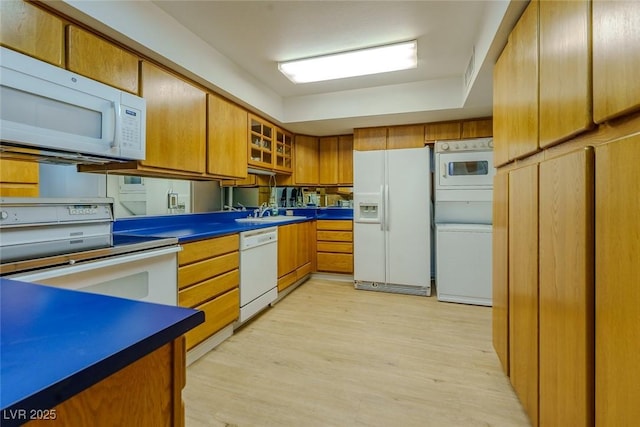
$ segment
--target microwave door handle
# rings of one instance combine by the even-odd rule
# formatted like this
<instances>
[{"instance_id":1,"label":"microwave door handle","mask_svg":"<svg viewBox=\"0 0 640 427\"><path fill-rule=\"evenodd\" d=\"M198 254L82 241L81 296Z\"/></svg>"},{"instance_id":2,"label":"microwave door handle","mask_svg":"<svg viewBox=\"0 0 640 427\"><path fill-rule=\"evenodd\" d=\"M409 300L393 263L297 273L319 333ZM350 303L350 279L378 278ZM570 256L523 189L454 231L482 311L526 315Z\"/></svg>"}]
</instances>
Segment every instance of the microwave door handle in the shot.
<instances>
[{"instance_id":1,"label":"microwave door handle","mask_svg":"<svg viewBox=\"0 0 640 427\"><path fill-rule=\"evenodd\" d=\"M118 147L119 143L121 129L121 103L117 100L113 101L114 119L114 126L113 128L114 132L113 139L111 142L111 147L113 148Z\"/></svg>"}]
</instances>

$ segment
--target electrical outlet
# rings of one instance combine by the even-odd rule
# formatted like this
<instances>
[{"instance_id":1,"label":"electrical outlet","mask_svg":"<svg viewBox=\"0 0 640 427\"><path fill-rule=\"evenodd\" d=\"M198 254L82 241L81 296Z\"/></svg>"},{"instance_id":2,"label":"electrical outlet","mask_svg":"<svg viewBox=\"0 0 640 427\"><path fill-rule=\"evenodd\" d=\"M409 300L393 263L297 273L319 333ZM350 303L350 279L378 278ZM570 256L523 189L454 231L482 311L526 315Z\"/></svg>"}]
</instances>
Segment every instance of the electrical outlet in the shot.
<instances>
[{"instance_id":1,"label":"electrical outlet","mask_svg":"<svg viewBox=\"0 0 640 427\"><path fill-rule=\"evenodd\" d=\"M167 206L168 209L176 209L178 206L178 193L168 193Z\"/></svg>"}]
</instances>

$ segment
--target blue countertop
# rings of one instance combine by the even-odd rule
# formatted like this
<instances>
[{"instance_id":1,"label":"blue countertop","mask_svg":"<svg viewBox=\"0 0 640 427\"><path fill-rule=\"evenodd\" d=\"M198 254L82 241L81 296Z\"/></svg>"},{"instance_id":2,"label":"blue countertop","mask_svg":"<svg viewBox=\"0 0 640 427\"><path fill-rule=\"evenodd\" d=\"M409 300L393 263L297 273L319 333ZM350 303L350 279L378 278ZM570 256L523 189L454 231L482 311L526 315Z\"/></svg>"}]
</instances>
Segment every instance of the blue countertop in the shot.
<instances>
[{"instance_id":1,"label":"blue countertop","mask_svg":"<svg viewBox=\"0 0 640 427\"><path fill-rule=\"evenodd\" d=\"M345 219L349 220L353 218L353 209L347 208L279 208L279 215L286 217L287 212L295 216L303 216L307 219L297 219L289 221L274 223L244 223L236 222L235 219L245 218L252 213L251 209L244 211L218 212L172 215L135 217L119 219L114 222L113 231L117 233L155 237L176 237L180 243L238 233L255 229L271 227L296 222L318 219Z\"/></svg>"},{"instance_id":2,"label":"blue countertop","mask_svg":"<svg viewBox=\"0 0 640 427\"><path fill-rule=\"evenodd\" d=\"M204 321L204 313L196 310L137 301L26 283L0 278L0 407L3 411L2 425L26 421L7 419L3 416L21 408L27 411L49 409L98 382L176 338Z\"/></svg>"}]
</instances>

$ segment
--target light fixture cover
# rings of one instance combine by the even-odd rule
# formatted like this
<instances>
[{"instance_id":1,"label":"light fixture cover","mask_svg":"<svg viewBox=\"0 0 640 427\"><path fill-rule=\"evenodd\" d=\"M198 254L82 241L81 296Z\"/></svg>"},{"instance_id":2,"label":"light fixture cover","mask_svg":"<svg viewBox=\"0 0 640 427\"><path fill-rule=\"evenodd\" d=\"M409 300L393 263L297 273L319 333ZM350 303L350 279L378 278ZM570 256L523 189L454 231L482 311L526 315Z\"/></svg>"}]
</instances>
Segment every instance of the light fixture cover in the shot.
<instances>
[{"instance_id":1,"label":"light fixture cover","mask_svg":"<svg viewBox=\"0 0 640 427\"><path fill-rule=\"evenodd\" d=\"M415 68L417 64L417 40L410 41L327 55L282 62L278 64L279 70L294 83L306 83L380 73Z\"/></svg>"}]
</instances>

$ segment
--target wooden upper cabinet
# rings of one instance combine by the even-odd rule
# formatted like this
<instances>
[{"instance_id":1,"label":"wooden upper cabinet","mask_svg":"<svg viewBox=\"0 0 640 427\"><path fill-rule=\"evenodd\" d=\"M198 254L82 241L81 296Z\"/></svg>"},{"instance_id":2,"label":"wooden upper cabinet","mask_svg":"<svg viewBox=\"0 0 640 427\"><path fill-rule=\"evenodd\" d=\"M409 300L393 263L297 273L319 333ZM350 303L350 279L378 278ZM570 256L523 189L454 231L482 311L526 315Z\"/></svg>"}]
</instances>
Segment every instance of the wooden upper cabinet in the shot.
<instances>
[{"instance_id":1,"label":"wooden upper cabinet","mask_svg":"<svg viewBox=\"0 0 640 427\"><path fill-rule=\"evenodd\" d=\"M541 426L594 426L594 391L594 302L594 154L592 146L542 163L539 168L539 257L539 417Z\"/></svg>"},{"instance_id":2,"label":"wooden upper cabinet","mask_svg":"<svg viewBox=\"0 0 640 427\"><path fill-rule=\"evenodd\" d=\"M411 125L409 126L394 126L388 128L387 145L387 149L418 148L424 147L425 144L424 125Z\"/></svg>"},{"instance_id":3,"label":"wooden upper cabinet","mask_svg":"<svg viewBox=\"0 0 640 427\"><path fill-rule=\"evenodd\" d=\"M5 197L37 197L39 194L39 164L34 162L9 159L0 159L0 196Z\"/></svg>"},{"instance_id":4,"label":"wooden upper cabinet","mask_svg":"<svg viewBox=\"0 0 640 427\"><path fill-rule=\"evenodd\" d=\"M505 59L510 62L509 67L510 74L504 77L509 80L508 100L506 107L510 117L508 125L512 130L509 136L509 160L517 159L538 151L538 26L538 0L532 0L527 7L510 35L508 43L512 45L508 51L510 57Z\"/></svg>"},{"instance_id":5,"label":"wooden upper cabinet","mask_svg":"<svg viewBox=\"0 0 640 427\"><path fill-rule=\"evenodd\" d=\"M591 98L590 55L590 0L577 0L573 1L539 1L539 65L540 69L539 82L539 147L546 147L567 139L589 129L592 125Z\"/></svg>"},{"instance_id":6,"label":"wooden upper cabinet","mask_svg":"<svg viewBox=\"0 0 640 427\"><path fill-rule=\"evenodd\" d=\"M60 67L64 66L64 22L59 18L29 3L18 0L1 0L0 5L0 44L15 50Z\"/></svg>"},{"instance_id":7,"label":"wooden upper cabinet","mask_svg":"<svg viewBox=\"0 0 640 427\"><path fill-rule=\"evenodd\" d=\"M301 135L296 135L294 144L295 148L295 152L294 165L295 169L294 174L295 184L306 185L317 185L319 181L319 145L317 137Z\"/></svg>"},{"instance_id":8,"label":"wooden upper cabinet","mask_svg":"<svg viewBox=\"0 0 640 427\"><path fill-rule=\"evenodd\" d=\"M338 136L338 184L353 186L353 136L351 135Z\"/></svg>"},{"instance_id":9,"label":"wooden upper cabinet","mask_svg":"<svg viewBox=\"0 0 640 427\"><path fill-rule=\"evenodd\" d=\"M595 265L597 302L595 306L596 378L596 400L595 404L596 426L613 426L634 425L640 418L640 365L637 360L640 349L640 247L638 216L640 209L640 170L638 166L640 159L640 136L636 135L596 147L596 195L595 216L597 220L595 225L596 257Z\"/></svg>"},{"instance_id":10,"label":"wooden upper cabinet","mask_svg":"<svg viewBox=\"0 0 640 427\"><path fill-rule=\"evenodd\" d=\"M275 127L275 156L274 169L279 172L290 173L293 171L293 135L285 130Z\"/></svg>"},{"instance_id":11,"label":"wooden upper cabinet","mask_svg":"<svg viewBox=\"0 0 640 427\"><path fill-rule=\"evenodd\" d=\"M208 112L207 141L207 173L215 176L243 179L247 177L247 151L246 147L248 119L248 113L240 107L220 97L207 93Z\"/></svg>"},{"instance_id":12,"label":"wooden upper cabinet","mask_svg":"<svg viewBox=\"0 0 640 427\"><path fill-rule=\"evenodd\" d=\"M142 66L141 94L147 103L146 144L146 159L140 162L145 166L199 174L204 174L205 170L206 148L206 93L198 88L152 64L143 61Z\"/></svg>"},{"instance_id":13,"label":"wooden upper cabinet","mask_svg":"<svg viewBox=\"0 0 640 427\"><path fill-rule=\"evenodd\" d=\"M273 169L274 163L274 126L270 123L255 115L249 113L248 154L248 164L257 167L267 169Z\"/></svg>"},{"instance_id":14,"label":"wooden upper cabinet","mask_svg":"<svg viewBox=\"0 0 640 427\"><path fill-rule=\"evenodd\" d=\"M640 1L624 1L592 0L592 18L593 22L592 35L593 87L593 114L595 122L600 123L627 113L640 110L640 80L637 75L640 68Z\"/></svg>"},{"instance_id":15,"label":"wooden upper cabinet","mask_svg":"<svg viewBox=\"0 0 640 427\"><path fill-rule=\"evenodd\" d=\"M487 137L493 136L493 121L491 117L486 119L472 120L462 122L461 138L465 139Z\"/></svg>"},{"instance_id":16,"label":"wooden upper cabinet","mask_svg":"<svg viewBox=\"0 0 640 427\"><path fill-rule=\"evenodd\" d=\"M364 128L354 129L354 150L362 151L379 150L385 150L387 145L387 127L381 127L379 128Z\"/></svg>"},{"instance_id":17,"label":"wooden upper cabinet","mask_svg":"<svg viewBox=\"0 0 640 427\"><path fill-rule=\"evenodd\" d=\"M443 122L441 123L429 123L424 126L425 141L445 140L460 139L461 135L461 122Z\"/></svg>"},{"instance_id":18,"label":"wooden upper cabinet","mask_svg":"<svg viewBox=\"0 0 640 427\"><path fill-rule=\"evenodd\" d=\"M511 119L509 103L511 94L510 87L512 83L511 72L512 45L508 42L503 51L495 64L493 74L493 123L494 165L497 167L508 163L510 160L509 154L510 136L513 131L513 127Z\"/></svg>"},{"instance_id":19,"label":"wooden upper cabinet","mask_svg":"<svg viewBox=\"0 0 640 427\"><path fill-rule=\"evenodd\" d=\"M333 185L338 184L338 175L339 171L338 158L338 137L334 136L335 137L323 137L319 138L319 183L323 185Z\"/></svg>"},{"instance_id":20,"label":"wooden upper cabinet","mask_svg":"<svg viewBox=\"0 0 640 427\"><path fill-rule=\"evenodd\" d=\"M135 94L139 94L139 57L93 34L71 24L67 29L67 68L71 71L120 89Z\"/></svg>"}]
</instances>

